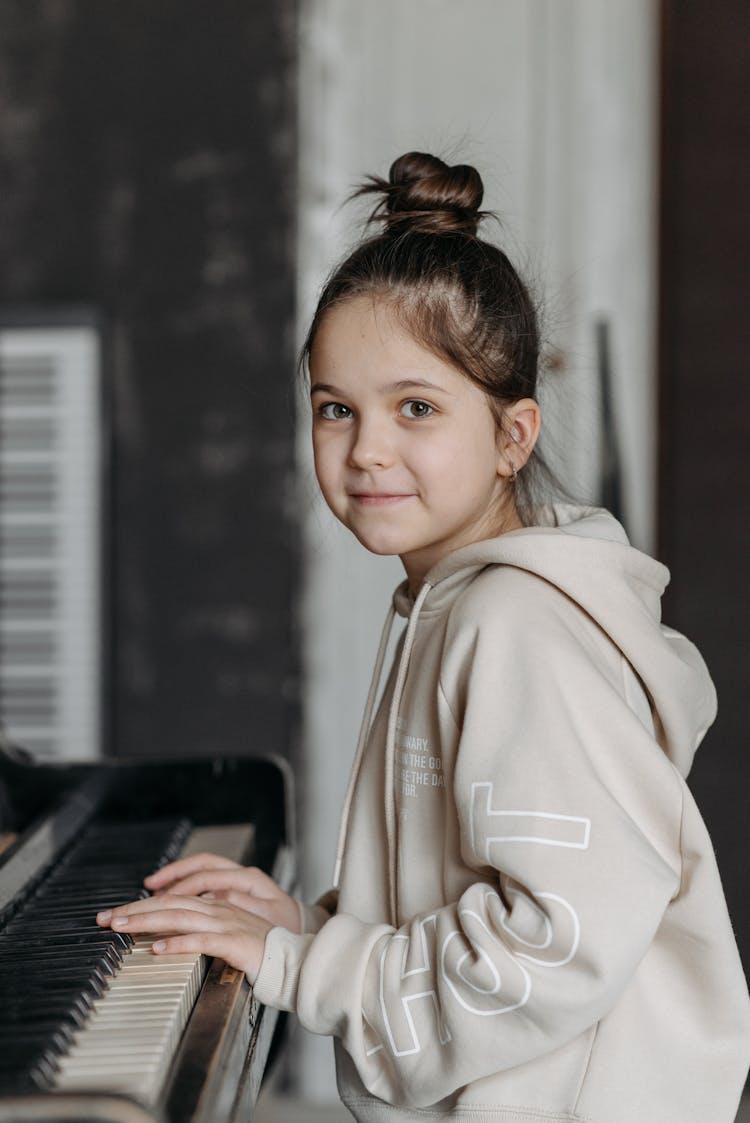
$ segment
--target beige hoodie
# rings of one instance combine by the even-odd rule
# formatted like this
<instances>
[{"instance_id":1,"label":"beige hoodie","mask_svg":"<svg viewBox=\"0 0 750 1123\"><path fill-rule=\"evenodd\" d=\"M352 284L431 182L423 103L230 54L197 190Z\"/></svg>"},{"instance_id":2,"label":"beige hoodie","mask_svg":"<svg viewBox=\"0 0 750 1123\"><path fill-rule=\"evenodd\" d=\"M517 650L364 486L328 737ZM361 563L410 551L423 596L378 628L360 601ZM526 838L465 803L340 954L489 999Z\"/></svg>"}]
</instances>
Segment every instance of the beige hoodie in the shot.
<instances>
[{"instance_id":1,"label":"beige hoodie","mask_svg":"<svg viewBox=\"0 0 750 1123\"><path fill-rule=\"evenodd\" d=\"M544 524L459 549L430 571L413 605L401 586L395 608L410 621L369 732L377 669L347 802L338 906L333 917L320 906L306 911L309 931L300 936L278 928L269 933L256 993L261 1001L296 1012L306 1028L336 1037L340 1095L357 1120L457 1119L521 1123L733 1123L750 1053L750 1004L708 835L684 781L695 750L716 712L713 686L698 652L685 638L659 625L659 601L669 575L664 567L629 546L619 525L604 511L557 506L545 510Z\"/></svg>"}]
</instances>

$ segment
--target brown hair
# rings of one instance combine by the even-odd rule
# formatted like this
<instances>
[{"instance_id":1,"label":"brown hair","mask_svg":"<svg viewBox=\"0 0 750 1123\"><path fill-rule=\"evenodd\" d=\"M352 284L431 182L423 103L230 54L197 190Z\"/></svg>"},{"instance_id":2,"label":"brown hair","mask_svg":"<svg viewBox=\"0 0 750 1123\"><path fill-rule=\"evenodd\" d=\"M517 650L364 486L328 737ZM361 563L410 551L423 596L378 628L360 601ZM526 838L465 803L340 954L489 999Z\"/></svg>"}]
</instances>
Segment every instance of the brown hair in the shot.
<instances>
[{"instance_id":1,"label":"brown hair","mask_svg":"<svg viewBox=\"0 0 750 1123\"><path fill-rule=\"evenodd\" d=\"M484 390L499 424L503 423L505 407L522 398L536 396L540 343L536 308L526 286L502 249L477 237L478 224L485 215L480 209L484 186L477 170L467 165L450 166L435 156L410 151L391 165L388 181L372 175L352 196L374 193L381 196L369 219L383 224L382 232L365 240L333 271L322 291L301 355L308 363L317 330L328 309L362 294L385 300L397 314L405 329L424 347L453 365ZM527 520L531 501L530 461L517 479L516 502L522 517ZM546 472L535 452L531 458Z\"/></svg>"}]
</instances>

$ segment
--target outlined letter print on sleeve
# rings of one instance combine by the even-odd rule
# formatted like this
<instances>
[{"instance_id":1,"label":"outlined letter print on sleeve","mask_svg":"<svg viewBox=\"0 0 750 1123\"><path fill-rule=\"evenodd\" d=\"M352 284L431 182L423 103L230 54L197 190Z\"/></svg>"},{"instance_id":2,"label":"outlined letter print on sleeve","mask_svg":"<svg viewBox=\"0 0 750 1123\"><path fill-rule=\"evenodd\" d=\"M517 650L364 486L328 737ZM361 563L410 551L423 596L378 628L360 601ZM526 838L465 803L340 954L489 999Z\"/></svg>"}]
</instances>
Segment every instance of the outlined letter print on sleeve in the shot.
<instances>
[{"instance_id":1,"label":"outlined letter print on sleeve","mask_svg":"<svg viewBox=\"0 0 750 1123\"><path fill-rule=\"evenodd\" d=\"M438 966L436 919L434 915L422 920L412 938L398 933L388 941L381 955L380 968L380 1004L383 1021L391 1050L396 1057L419 1053L425 1041L436 1039L443 1046L452 1039L435 989L437 972L447 987L443 995L451 995L465 1011L482 1016L505 1014L525 1004L531 992L531 981L528 973L496 935L490 931L482 918L470 910L461 910L463 931L454 929L442 938Z\"/></svg>"},{"instance_id":2,"label":"outlined letter print on sleeve","mask_svg":"<svg viewBox=\"0 0 750 1123\"><path fill-rule=\"evenodd\" d=\"M493 860L493 851L509 844L549 846L578 851L589 849L591 822L589 818L536 811L497 810L492 807L494 785L490 782L473 783L470 823L472 849L477 858L500 869L500 861ZM511 909L504 909L500 922L517 957L550 968L563 966L572 960L577 950L580 937L580 926L577 914L570 902L555 892L528 887L534 898L520 886L511 882L505 890Z\"/></svg>"},{"instance_id":3,"label":"outlined letter print on sleeve","mask_svg":"<svg viewBox=\"0 0 750 1123\"><path fill-rule=\"evenodd\" d=\"M470 824L472 849L476 856L490 864L494 864L492 858L492 846L499 843L531 843L582 850L586 850L589 845L591 822L588 818L535 811L492 810L492 801L494 786L492 782L474 782L472 786L472 794Z\"/></svg>"},{"instance_id":4,"label":"outlined letter print on sleeve","mask_svg":"<svg viewBox=\"0 0 750 1123\"><path fill-rule=\"evenodd\" d=\"M471 909L460 910L462 930L454 929L442 937L442 947L437 948L436 916L432 915L419 922L411 937L399 932L386 941L380 960L380 1011L390 1047L395 1056L417 1055L428 1038L444 1045L452 1039L436 989L438 977L445 983L444 996L450 995L466 1012L482 1017L507 1014L524 1006L530 998L533 980L521 960L549 968L561 967L575 957L581 928L574 908L563 896L549 890L525 889L512 881L507 883L505 893L511 908L506 908L498 894L487 891L483 915ZM533 811L499 811L492 808L493 784L489 782L472 785L471 840L475 855L491 866L493 846L510 842L525 845L539 844L581 851L588 849L591 823L588 818ZM374 1033L367 1055L379 1051Z\"/></svg>"},{"instance_id":5,"label":"outlined letter print on sleeve","mask_svg":"<svg viewBox=\"0 0 750 1123\"><path fill-rule=\"evenodd\" d=\"M424 1018L430 1019L433 1032L442 1046L452 1039L443 1021L439 1003L433 984L436 938L436 918L433 914L420 922L414 939L398 933L387 942L381 955L380 968L380 1003L382 1016L391 1049L395 1056L406 1056L420 1052L422 1046L416 1023L418 1018L424 1035Z\"/></svg>"}]
</instances>

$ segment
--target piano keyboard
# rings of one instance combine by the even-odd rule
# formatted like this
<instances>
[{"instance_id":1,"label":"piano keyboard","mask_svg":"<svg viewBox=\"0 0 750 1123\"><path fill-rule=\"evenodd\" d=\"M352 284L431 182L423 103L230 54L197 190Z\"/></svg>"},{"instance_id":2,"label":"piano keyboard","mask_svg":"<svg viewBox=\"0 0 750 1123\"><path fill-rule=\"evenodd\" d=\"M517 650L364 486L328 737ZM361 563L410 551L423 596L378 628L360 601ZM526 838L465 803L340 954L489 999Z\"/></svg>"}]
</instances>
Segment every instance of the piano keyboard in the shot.
<instances>
[{"instance_id":1,"label":"piano keyboard","mask_svg":"<svg viewBox=\"0 0 750 1123\"><path fill-rule=\"evenodd\" d=\"M149 949L153 940L97 928L93 917L100 908L147 895L142 884L144 875L179 856L210 848L237 861L245 856L252 838L252 828L246 824L191 830L187 819L120 824L95 824L89 827L0 932L0 988L4 994L3 1023L0 1029L0 1083L16 1090L101 1091L130 1093L146 1104L154 1103L162 1091L182 1033L203 982L207 962L202 955L154 956Z\"/></svg>"}]
</instances>

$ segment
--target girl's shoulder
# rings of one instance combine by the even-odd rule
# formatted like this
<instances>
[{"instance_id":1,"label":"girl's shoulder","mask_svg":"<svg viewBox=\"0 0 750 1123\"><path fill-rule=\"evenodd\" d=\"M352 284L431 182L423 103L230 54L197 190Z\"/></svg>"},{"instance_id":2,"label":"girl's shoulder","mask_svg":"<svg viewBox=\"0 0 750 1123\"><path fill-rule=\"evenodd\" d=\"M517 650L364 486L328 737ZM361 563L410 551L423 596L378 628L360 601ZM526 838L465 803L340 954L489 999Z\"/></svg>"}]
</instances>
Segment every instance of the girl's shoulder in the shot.
<instances>
[{"instance_id":1,"label":"girl's shoulder","mask_svg":"<svg viewBox=\"0 0 750 1123\"><path fill-rule=\"evenodd\" d=\"M513 622L539 621L549 618L575 618L580 609L571 598L551 581L530 570L510 564L497 563L485 566L472 577L458 594L450 608L450 617L452 625L473 624L481 628L507 625Z\"/></svg>"},{"instance_id":2,"label":"girl's shoulder","mask_svg":"<svg viewBox=\"0 0 750 1123\"><path fill-rule=\"evenodd\" d=\"M579 603L551 581L537 574L515 566L498 564L484 567L457 596L449 611L445 632L445 653L459 649L499 663L523 665L543 673L557 666L562 674L573 662L580 667L587 664L597 677L615 678L619 676L621 653L616 643Z\"/></svg>"}]
</instances>

